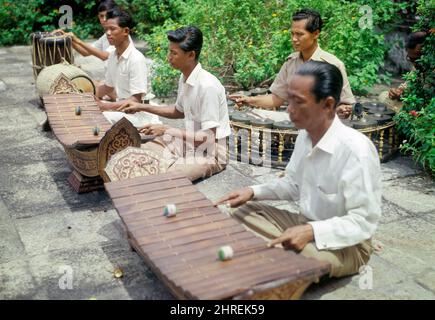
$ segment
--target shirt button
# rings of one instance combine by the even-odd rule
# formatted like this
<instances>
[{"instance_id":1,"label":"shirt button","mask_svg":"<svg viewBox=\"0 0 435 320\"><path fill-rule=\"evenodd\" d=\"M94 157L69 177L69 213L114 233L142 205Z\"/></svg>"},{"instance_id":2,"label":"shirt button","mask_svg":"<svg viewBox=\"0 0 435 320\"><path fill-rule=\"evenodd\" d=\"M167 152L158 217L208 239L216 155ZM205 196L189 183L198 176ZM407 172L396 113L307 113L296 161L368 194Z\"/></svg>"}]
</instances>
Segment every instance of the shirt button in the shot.
<instances>
[{"instance_id":1,"label":"shirt button","mask_svg":"<svg viewBox=\"0 0 435 320\"><path fill-rule=\"evenodd\" d=\"M326 248L327 246L327 244L325 243L323 243L323 247Z\"/></svg>"}]
</instances>

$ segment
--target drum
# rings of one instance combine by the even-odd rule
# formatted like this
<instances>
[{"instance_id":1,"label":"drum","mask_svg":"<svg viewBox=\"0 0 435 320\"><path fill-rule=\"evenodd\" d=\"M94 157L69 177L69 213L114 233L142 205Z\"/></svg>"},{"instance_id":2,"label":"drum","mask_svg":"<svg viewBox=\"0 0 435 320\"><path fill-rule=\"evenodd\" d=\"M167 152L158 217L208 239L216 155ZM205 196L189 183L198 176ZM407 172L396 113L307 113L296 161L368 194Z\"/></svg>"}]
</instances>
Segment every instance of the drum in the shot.
<instances>
[{"instance_id":1,"label":"drum","mask_svg":"<svg viewBox=\"0 0 435 320\"><path fill-rule=\"evenodd\" d=\"M292 251L287 251L280 248L268 248L264 239L247 230L237 221L216 207L179 171L106 183L105 186L125 227L130 244L146 263L171 291L175 297L182 299L298 299L308 286L321 276L329 272L330 267L329 263L307 258ZM218 255L220 248L230 246L233 256L226 260ZM165 213L170 206L171 216Z\"/></svg>"},{"instance_id":2,"label":"drum","mask_svg":"<svg viewBox=\"0 0 435 320\"><path fill-rule=\"evenodd\" d=\"M95 86L93 82L86 72L79 68L66 62L61 63L46 67L41 71L36 80L36 84L37 90L40 96L47 94L53 94L57 93L56 88L54 88L56 80L59 79L60 74L63 74L67 80L71 82L78 93L90 93L95 94L96 90Z\"/></svg>"},{"instance_id":3,"label":"drum","mask_svg":"<svg viewBox=\"0 0 435 320\"><path fill-rule=\"evenodd\" d=\"M65 61L71 64L75 61L74 60L72 49L72 40L70 36L57 34L46 32L37 32L31 34L32 50L32 61L34 77L36 79L41 70L45 67Z\"/></svg>"}]
</instances>

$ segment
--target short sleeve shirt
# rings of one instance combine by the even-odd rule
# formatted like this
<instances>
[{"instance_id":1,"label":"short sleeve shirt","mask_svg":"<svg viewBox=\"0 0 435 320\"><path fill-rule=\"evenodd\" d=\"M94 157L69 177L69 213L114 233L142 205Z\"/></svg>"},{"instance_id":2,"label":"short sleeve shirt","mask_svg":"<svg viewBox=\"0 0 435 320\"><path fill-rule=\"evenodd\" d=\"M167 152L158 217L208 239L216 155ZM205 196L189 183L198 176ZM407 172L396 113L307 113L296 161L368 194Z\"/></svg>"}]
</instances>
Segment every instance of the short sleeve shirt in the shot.
<instances>
[{"instance_id":1,"label":"short sleeve shirt","mask_svg":"<svg viewBox=\"0 0 435 320\"><path fill-rule=\"evenodd\" d=\"M288 58L281 68L270 89L271 92L286 101L288 101L288 89L291 78L295 74L297 70L304 62L300 52L293 52ZM356 101L351 90L345 67L343 62L333 55L323 50L318 46L310 60L327 62L334 65L339 68L343 77L343 87L340 98L340 104L354 104Z\"/></svg>"},{"instance_id":2,"label":"short sleeve shirt","mask_svg":"<svg viewBox=\"0 0 435 320\"><path fill-rule=\"evenodd\" d=\"M147 67L145 58L141 52L136 49L132 41L131 40L129 45L119 58L118 57L116 51L117 50L110 52L108 62L105 79L105 84L110 87L114 87L119 100L125 99L136 94L146 94L147 82Z\"/></svg>"},{"instance_id":3,"label":"short sleeve shirt","mask_svg":"<svg viewBox=\"0 0 435 320\"><path fill-rule=\"evenodd\" d=\"M229 136L231 132L230 128L228 110L225 89L216 77L202 68L199 62L192 72L186 80L183 75L180 76L177 99L175 106L178 111L184 113L185 123L187 131L192 130L194 132L216 128L216 139L221 139Z\"/></svg>"}]
</instances>

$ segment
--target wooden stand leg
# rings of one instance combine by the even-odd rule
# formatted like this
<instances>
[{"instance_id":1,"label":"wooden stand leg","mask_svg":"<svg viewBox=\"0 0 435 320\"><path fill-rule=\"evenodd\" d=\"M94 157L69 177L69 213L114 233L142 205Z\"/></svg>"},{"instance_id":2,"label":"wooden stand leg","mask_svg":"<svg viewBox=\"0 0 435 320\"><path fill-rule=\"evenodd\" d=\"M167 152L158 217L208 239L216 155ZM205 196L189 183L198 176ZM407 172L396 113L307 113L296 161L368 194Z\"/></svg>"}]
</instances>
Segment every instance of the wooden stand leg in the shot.
<instances>
[{"instance_id":1,"label":"wooden stand leg","mask_svg":"<svg viewBox=\"0 0 435 320\"><path fill-rule=\"evenodd\" d=\"M100 176L96 177L88 177L84 176L75 170L71 173L71 174L68 179L68 181L73 188L77 193L84 193L94 191L103 188L103 181Z\"/></svg>"}]
</instances>

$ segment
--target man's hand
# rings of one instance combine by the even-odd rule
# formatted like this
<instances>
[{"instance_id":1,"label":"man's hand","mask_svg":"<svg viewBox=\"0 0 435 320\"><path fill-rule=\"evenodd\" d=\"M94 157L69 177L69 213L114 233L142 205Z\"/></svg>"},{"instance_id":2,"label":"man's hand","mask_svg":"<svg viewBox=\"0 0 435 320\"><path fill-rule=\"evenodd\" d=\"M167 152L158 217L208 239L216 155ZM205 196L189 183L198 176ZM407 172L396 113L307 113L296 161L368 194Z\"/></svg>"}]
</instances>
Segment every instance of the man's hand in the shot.
<instances>
[{"instance_id":1,"label":"man's hand","mask_svg":"<svg viewBox=\"0 0 435 320\"><path fill-rule=\"evenodd\" d=\"M228 98L232 100L239 106L240 106L244 104L250 104L250 97L237 94L232 94L234 95L229 95Z\"/></svg>"},{"instance_id":2,"label":"man's hand","mask_svg":"<svg viewBox=\"0 0 435 320\"><path fill-rule=\"evenodd\" d=\"M65 30L61 29L57 29L53 31L53 33L58 34L69 36L71 37L73 41L77 41L78 39L78 37L72 32L65 32Z\"/></svg>"},{"instance_id":3,"label":"man's hand","mask_svg":"<svg viewBox=\"0 0 435 320\"><path fill-rule=\"evenodd\" d=\"M302 251L306 245L314 240L314 232L312 227L309 223L305 225L302 225L288 228L283 232L281 236L269 242L268 246L271 247L277 244L281 243L285 249L292 249L298 251Z\"/></svg>"},{"instance_id":4,"label":"man's hand","mask_svg":"<svg viewBox=\"0 0 435 320\"><path fill-rule=\"evenodd\" d=\"M158 136L162 136L170 127L166 125L160 124L149 124L140 129L139 130L140 133L144 133L146 135Z\"/></svg>"},{"instance_id":5,"label":"man's hand","mask_svg":"<svg viewBox=\"0 0 435 320\"><path fill-rule=\"evenodd\" d=\"M345 119L349 117L352 111L352 106L350 105L342 104L338 106L337 105L336 112L340 119Z\"/></svg>"},{"instance_id":6,"label":"man's hand","mask_svg":"<svg viewBox=\"0 0 435 320\"><path fill-rule=\"evenodd\" d=\"M249 201L254 197L254 193L253 189L249 187L246 187L232 192L220 199L214 204L215 206L226 203L230 205L232 208L241 206L242 205Z\"/></svg>"},{"instance_id":7,"label":"man's hand","mask_svg":"<svg viewBox=\"0 0 435 320\"><path fill-rule=\"evenodd\" d=\"M399 100L403 92L403 89L399 88L391 88L389 91L389 98L395 100Z\"/></svg>"},{"instance_id":8,"label":"man's hand","mask_svg":"<svg viewBox=\"0 0 435 320\"><path fill-rule=\"evenodd\" d=\"M106 102L105 100L96 99L96 102L99 107L101 111L115 111L111 109L112 105L110 102Z\"/></svg>"},{"instance_id":9,"label":"man's hand","mask_svg":"<svg viewBox=\"0 0 435 320\"><path fill-rule=\"evenodd\" d=\"M126 101L116 110L119 111L132 114L138 112L143 111L143 106L141 103L137 102L130 101Z\"/></svg>"}]
</instances>

